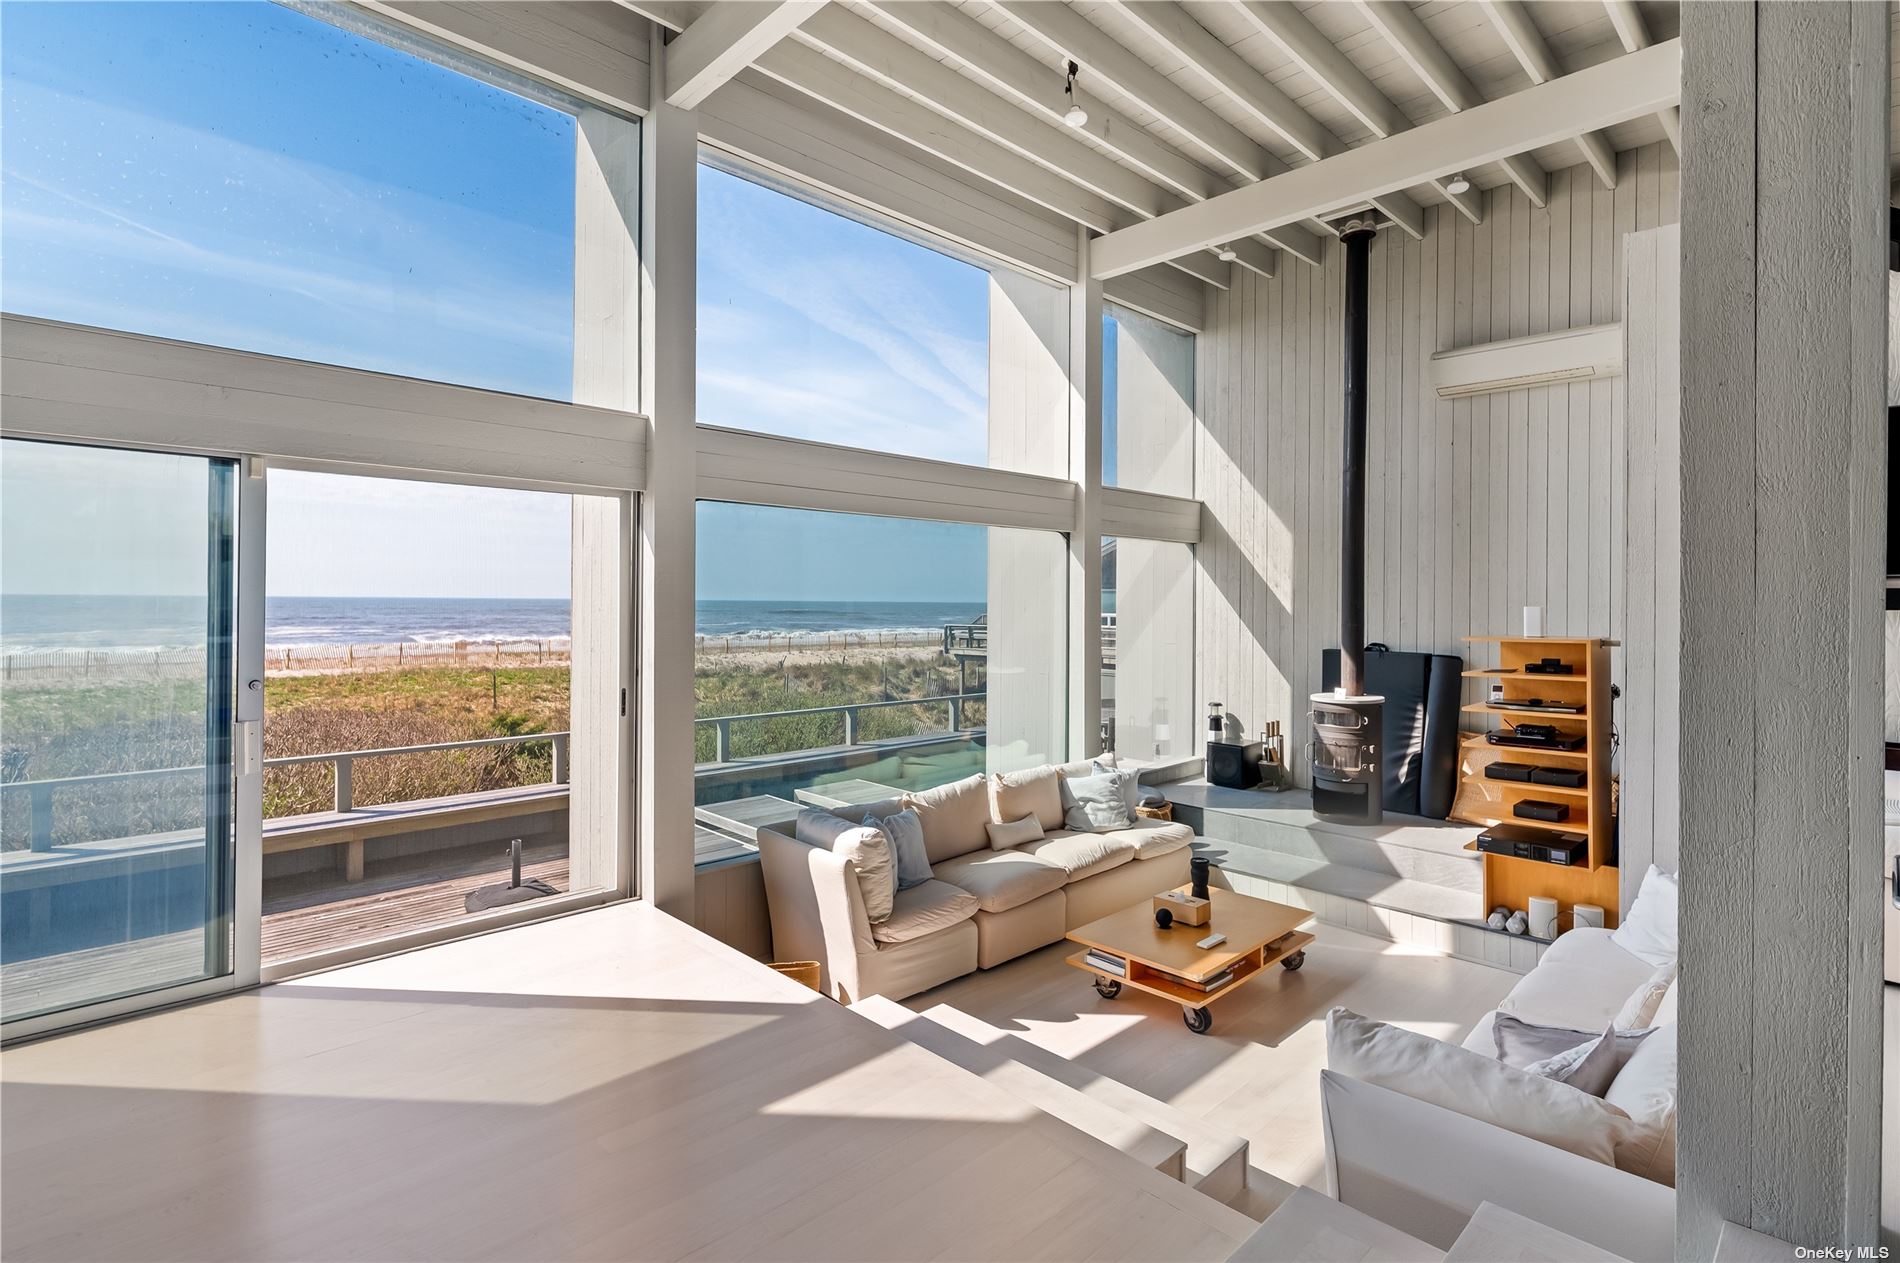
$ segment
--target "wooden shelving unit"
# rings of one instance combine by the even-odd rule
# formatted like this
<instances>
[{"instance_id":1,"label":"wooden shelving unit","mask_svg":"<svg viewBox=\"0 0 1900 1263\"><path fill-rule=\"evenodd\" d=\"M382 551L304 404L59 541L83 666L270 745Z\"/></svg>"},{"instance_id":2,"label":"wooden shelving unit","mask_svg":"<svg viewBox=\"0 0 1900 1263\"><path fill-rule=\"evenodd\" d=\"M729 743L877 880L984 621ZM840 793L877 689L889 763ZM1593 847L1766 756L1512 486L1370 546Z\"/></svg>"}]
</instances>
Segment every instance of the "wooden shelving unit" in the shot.
<instances>
[{"instance_id":1,"label":"wooden shelving unit","mask_svg":"<svg viewBox=\"0 0 1900 1263\"><path fill-rule=\"evenodd\" d=\"M1464 677L1502 685L1506 702L1539 699L1583 706L1583 714L1519 710L1478 703L1464 705L1463 713L1500 720L1495 728L1524 723L1547 724L1584 738L1584 744L1574 752L1492 745L1483 731L1466 733L1460 740L1460 783L1451 818L1484 826L1507 823L1556 832L1580 832L1588 837L1588 867L1571 867L1483 853L1485 910L1502 905L1522 911L1532 896L1554 897L1560 905L1560 924L1567 927L1569 914L1576 902L1602 906L1608 927L1618 924L1619 874L1612 857L1610 642L1600 639L1465 637L1467 643L1496 646L1496 666L1464 671ZM1585 786L1576 788L1487 779L1484 767L1499 760L1586 772ZM1515 817L1512 806L1527 798L1562 803L1571 808L1571 817L1559 823ZM1573 668L1571 675L1526 673L1523 666L1554 656Z\"/></svg>"}]
</instances>

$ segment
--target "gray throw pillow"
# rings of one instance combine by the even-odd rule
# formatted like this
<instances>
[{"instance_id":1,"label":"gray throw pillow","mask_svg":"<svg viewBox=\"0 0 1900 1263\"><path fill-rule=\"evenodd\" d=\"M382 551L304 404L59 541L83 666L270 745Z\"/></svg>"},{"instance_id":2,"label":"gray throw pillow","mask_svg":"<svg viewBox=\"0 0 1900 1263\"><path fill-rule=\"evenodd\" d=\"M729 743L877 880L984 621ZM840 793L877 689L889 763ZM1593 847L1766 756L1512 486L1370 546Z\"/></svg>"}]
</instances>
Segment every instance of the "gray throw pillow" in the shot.
<instances>
[{"instance_id":1,"label":"gray throw pillow","mask_svg":"<svg viewBox=\"0 0 1900 1263\"><path fill-rule=\"evenodd\" d=\"M1127 814L1131 821L1137 817L1137 810L1142 793L1137 774L1128 774L1124 787L1125 802ZM1119 774L1122 770L1105 764L1098 759L1091 764L1093 774L1099 775L1108 774Z\"/></svg>"},{"instance_id":2,"label":"gray throw pillow","mask_svg":"<svg viewBox=\"0 0 1900 1263\"><path fill-rule=\"evenodd\" d=\"M1524 1071L1567 1084L1595 1097L1603 1097L1639 1044L1654 1032L1654 1027L1620 1034L1612 1023L1597 1039L1524 1067Z\"/></svg>"},{"instance_id":3,"label":"gray throw pillow","mask_svg":"<svg viewBox=\"0 0 1900 1263\"><path fill-rule=\"evenodd\" d=\"M866 815L864 824L881 830L890 841L896 862L896 889L904 890L912 888L932 879L933 873L925 846L921 821L915 811L903 810L881 817Z\"/></svg>"},{"instance_id":4,"label":"gray throw pillow","mask_svg":"<svg viewBox=\"0 0 1900 1263\"><path fill-rule=\"evenodd\" d=\"M1525 1069L1606 1038L1610 1040L1615 1068L1620 1068L1650 1031L1623 1032L1612 1029L1608 1037L1593 1031L1538 1025L1501 1011L1494 1016L1493 1033L1499 1060L1514 1068Z\"/></svg>"},{"instance_id":5,"label":"gray throw pillow","mask_svg":"<svg viewBox=\"0 0 1900 1263\"><path fill-rule=\"evenodd\" d=\"M1066 828L1078 832L1097 832L1130 827L1133 823L1133 814L1128 808L1126 783L1135 780L1134 772L1110 772L1062 780L1062 788Z\"/></svg>"}]
</instances>

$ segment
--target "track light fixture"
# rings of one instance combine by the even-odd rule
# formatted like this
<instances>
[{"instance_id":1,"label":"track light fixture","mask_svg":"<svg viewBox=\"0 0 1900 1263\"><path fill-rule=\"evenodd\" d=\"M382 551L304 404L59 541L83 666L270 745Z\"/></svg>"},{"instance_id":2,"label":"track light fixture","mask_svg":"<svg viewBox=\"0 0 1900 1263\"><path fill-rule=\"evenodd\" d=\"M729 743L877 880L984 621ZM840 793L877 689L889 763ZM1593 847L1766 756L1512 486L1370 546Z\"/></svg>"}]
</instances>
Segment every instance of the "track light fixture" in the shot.
<instances>
[{"instance_id":1,"label":"track light fixture","mask_svg":"<svg viewBox=\"0 0 1900 1263\"><path fill-rule=\"evenodd\" d=\"M1234 262L1238 256L1237 251L1232 244L1224 244L1216 251L1216 257L1223 262Z\"/></svg>"},{"instance_id":2,"label":"track light fixture","mask_svg":"<svg viewBox=\"0 0 1900 1263\"><path fill-rule=\"evenodd\" d=\"M1454 175L1445 185L1446 191L1451 194L1461 195L1469 191L1472 186L1470 181L1464 173L1460 172Z\"/></svg>"},{"instance_id":3,"label":"track light fixture","mask_svg":"<svg viewBox=\"0 0 1900 1263\"><path fill-rule=\"evenodd\" d=\"M1086 125L1089 119L1089 115L1080 102L1076 92L1076 79L1080 69L1078 63L1072 60L1067 63L1065 94L1069 103L1063 118L1064 123L1073 128L1080 128Z\"/></svg>"}]
</instances>

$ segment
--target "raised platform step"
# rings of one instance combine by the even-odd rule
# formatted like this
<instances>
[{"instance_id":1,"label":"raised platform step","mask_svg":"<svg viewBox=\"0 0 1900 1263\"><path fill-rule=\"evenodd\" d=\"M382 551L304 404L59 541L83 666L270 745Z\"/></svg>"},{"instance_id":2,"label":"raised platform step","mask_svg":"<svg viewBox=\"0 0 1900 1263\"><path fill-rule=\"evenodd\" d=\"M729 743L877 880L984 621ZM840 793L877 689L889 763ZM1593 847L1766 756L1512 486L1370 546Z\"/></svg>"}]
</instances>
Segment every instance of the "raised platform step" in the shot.
<instances>
[{"instance_id":1,"label":"raised platform step","mask_svg":"<svg viewBox=\"0 0 1900 1263\"><path fill-rule=\"evenodd\" d=\"M1030 1105L1177 1180L1184 1180L1186 1143L1017 1060L1005 1050L972 1039L884 997L873 994L850 1005L853 1010L925 1050L984 1079Z\"/></svg>"},{"instance_id":2,"label":"raised platform step","mask_svg":"<svg viewBox=\"0 0 1900 1263\"><path fill-rule=\"evenodd\" d=\"M1169 785L1164 790L1175 804L1175 816L1211 840L1243 844L1324 865L1357 869L1378 875L1478 893L1482 883L1482 866L1475 852L1464 849L1478 831L1477 826L1421 817L1389 814L1377 825L1351 825L1320 819L1312 810L1310 794L1296 790L1274 793L1225 789L1198 779Z\"/></svg>"},{"instance_id":3,"label":"raised platform step","mask_svg":"<svg viewBox=\"0 0 1900 1263\"><path fill-rule=\"evenodd\" d=\"M983 1047L990 1054L1005 1057L1185 1143L1184 1180L1195 1188L1224 1203L1236 1206L1248 1196L1248 1144L1244 1138L1087 1068L948 1005L936 1005L919 1016Z\"/></svg>"}]
</instances>

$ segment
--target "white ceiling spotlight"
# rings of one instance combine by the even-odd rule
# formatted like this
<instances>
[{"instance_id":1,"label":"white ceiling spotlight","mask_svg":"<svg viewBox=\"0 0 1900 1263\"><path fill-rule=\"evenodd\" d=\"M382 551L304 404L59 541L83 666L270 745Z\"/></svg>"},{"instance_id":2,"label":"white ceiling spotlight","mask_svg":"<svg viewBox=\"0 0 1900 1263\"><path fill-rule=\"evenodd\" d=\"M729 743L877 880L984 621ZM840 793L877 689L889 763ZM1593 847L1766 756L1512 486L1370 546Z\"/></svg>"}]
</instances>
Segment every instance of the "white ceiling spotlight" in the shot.
<instances>
[{"instance_id":1,"label":"white ceiling spotlight","mask_svg":"<svg viewBox=\"0 0 1900 1263\"><path fill-rule=\"evenodd\" d=\"M1454 195L1460 195L1469 192L1472 186L1470 181L1464 173L1460 172L1456 174L1446 183L1445 187L1447 192Z\"/></svg>"},{"instance_id":2,"label":"white ceiling spotlight","mask_svg":"<svg viewBox=\"0 0 1900 1263\"><path fill-rule=\"evenodd\" d=\"M1064 123L1073 128L1080 128L1086 125L1089 119L1089 115L1082 105L1076 91L1076 79L1080 69L1078 63L1072 60L1067 65L1065 92L1069 105L1063 117Z\"/></svg>"},{"instance_id":3,"label":"white ceiling spotlight","mask_svg":"<svg viewBox=\"0 0 1900 1263\"><path fill-rule=\"evenodd\" d=\"M1234 262L1238 257L1237 251L1233 245L1227 244L1221 246L1216 252L1216 257L1223 262Z\"/></svg>"}]
</instances>

